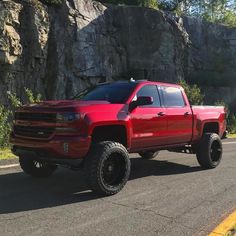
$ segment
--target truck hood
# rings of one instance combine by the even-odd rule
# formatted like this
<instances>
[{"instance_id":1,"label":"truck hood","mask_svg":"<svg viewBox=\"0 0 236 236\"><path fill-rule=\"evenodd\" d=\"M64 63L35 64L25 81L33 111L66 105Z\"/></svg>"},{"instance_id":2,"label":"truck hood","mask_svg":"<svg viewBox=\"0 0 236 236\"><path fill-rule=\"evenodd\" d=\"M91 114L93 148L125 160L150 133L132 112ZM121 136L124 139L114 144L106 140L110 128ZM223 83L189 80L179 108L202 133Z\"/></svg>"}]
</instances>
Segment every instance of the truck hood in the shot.
<instances>
[{"instance_id":1,"label":"truck hood","mask_svg":"<svg viewBox=\"0 0 236 236\"><path fill-rule=\"evenodd\" d=\"M112 104L106 101L88 101L68 100L59 100L55 101L45 101L35 104L31 104L25 105L17 110L20 112L22 111L29 112L86 112L84 113L97 111L101 112L105 111L106 112L111 112L116 110L120 110L125 105L123 104Z\"/></svg>"},{"instance_id":2,"label":"truck hood","mask_svg":"<svg viewBox=\"0 0 236 236\"><path fill-rule=\"evenodd\" d=\"M109 102L105 101L88 101L70 100L58 100L54 101L44 101L37 104L27 105L27 107L36 107L59 108L77 107L80 106L99 105L97 104L110 104Z\"/></svg>"}]
</instances>

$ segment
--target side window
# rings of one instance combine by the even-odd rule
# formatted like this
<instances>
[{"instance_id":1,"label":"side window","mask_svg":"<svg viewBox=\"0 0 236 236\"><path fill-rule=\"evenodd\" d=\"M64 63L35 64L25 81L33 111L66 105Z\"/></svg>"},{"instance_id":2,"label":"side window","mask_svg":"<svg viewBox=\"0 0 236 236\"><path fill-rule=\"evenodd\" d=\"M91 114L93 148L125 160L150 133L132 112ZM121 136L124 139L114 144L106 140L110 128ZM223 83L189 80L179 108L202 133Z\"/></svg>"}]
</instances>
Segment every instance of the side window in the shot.
<instances>
[{"instance_id":1,"label":"side window","mask_svg":"<svg viewBox=\"0 0 236 236\"><path fill-rule=\"evenodd\" d=\"M183 97L182 92L179 88L171 87L162 87L161 89L164 102L165 107L184 107L186 105L184 100Z\"/></svg>"},{"instance_id":2,"label":"side window","mask_svg":"<svg viewBox=\"0 0 236 236\"><path fill-rule=\"evenodd\" d=\"M159 92L158 94L157 86L153 85L147 85L143 87L137 92L136 98L137 100L137 97L144 96L148 96L153 97L153 103L152 105L144 106L147 107L159 107L161 106L160 101Z\"/></svg>"}]
</instances>

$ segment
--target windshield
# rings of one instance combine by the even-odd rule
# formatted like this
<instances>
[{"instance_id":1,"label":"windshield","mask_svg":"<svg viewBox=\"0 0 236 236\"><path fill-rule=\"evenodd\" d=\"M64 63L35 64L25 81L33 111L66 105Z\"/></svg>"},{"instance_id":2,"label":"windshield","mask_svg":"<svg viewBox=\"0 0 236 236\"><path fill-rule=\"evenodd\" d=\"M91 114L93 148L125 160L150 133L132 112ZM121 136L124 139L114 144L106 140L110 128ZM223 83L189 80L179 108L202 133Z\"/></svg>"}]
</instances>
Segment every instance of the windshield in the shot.
<instances>
[{"instance_id":1,"label":"windshield","mask_svg":"<svg viewBox=\"0 0 236 236\"><path fill-rule=\"evenodd\" d=\"M111 103L124 104L127 100L133 91L137 84L135 83L129 83L126 82L122 83L117 83L105 84L97 86L96 88L89 92L83 97L80 99L84 101L99 100L103 100L107 101Z\"/></svg>"}]
</instances>

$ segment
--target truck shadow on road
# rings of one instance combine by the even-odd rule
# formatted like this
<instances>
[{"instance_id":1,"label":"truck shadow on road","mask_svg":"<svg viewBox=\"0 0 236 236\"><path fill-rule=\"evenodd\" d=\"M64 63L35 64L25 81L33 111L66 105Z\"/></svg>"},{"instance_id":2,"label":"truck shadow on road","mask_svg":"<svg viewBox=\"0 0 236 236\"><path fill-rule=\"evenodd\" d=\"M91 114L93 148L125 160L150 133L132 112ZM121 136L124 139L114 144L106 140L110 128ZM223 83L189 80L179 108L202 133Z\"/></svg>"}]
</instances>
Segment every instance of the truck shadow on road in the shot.
<instances>
[{"instance_id":1,"label":"truck shadow on road","mask_svg":"<svg viewBox=\"0 0 236 236\"><path fill-rule=\"evenodd\" d=\"M84 176L83 172L74 172L64 169L59 169L54 175L47 179L35 179L28 176L22 172L18 172L5 174L0 174L0 214L13 213L59 206L93 200L101 197L90 191L85 182ZM192 167L171 162L154 160L144 160L140 158L131 159L132 169L130 179L129 181L148 176L163 176L185 174L202 170L200 167Z\"/></svg>"}]
</instances>

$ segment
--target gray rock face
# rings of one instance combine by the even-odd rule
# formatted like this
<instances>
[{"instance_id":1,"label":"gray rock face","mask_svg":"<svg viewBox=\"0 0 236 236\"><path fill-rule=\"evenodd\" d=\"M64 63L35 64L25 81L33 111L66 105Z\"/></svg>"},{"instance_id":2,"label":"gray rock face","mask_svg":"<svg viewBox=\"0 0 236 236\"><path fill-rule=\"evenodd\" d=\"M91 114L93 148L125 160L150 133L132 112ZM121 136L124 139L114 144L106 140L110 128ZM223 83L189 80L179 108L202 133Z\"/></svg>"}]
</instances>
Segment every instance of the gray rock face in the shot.
<instances>
[{"instance_id":1,"label":"gray rock face","mask_svg":"<svg viewBox=\"0 0 236 236\"><path fill-rule=\"evenodd\" d=\"M188 33L191 44L186 57L188 61L185 73L185 79L192 82L200 84L205 95L205 104L213 104L217 101L223 101L230 105L231 109L235 110L236 94L235 90L236 88L236 28L231 28L220 25L211 24L206 22L202 22L200 19L188 18L184 18L184 27Z\"/></svg>"},{"instance_id":2,"label":"gray rock face","mask_svg":"<svg viewBox=\"0 0 236 236\"><path fill-rule=\"evenodd\" d=\"M204 80L214 79L216 74L220 81L222 70L225 77L232 80L236 72L235 52L236 48L236 31L222 26L211 25L188 18L178 19L155 10L137 7L106 7L99 3L91 0L66 0L61 7L48 7L42 4L37 0L1 0L0 5L0 102L7 105L6 91L11 90L24 98L24 87L30 88L34 91L42 94L45 99L64 99L72 96L82 89L99 82L131 78L175 82L180 79L195 80L199 79ZM208 70L215 72L210 77L206 76ZM224 67L219 67L222 63ZM220 60L216 59L220 56Z\"/></svg>"}]
</instances>

